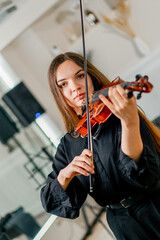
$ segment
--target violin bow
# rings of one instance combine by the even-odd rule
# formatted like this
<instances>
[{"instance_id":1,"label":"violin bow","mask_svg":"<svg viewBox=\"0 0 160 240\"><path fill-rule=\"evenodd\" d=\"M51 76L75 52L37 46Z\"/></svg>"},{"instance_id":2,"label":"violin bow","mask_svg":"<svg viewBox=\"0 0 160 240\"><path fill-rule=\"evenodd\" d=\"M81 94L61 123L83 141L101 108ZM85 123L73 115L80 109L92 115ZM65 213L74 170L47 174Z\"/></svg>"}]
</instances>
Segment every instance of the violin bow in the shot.
<instances>
[{"instance_id":1,"label":"violin bow","mask_svg":"<svg viewBox=\"0 0 160 240\"><path fill-rule=\"evenodd\" d=\"M84 61L84 65L85 81L86 100L86 105L87 121L88 138L88 148L93 154L93 147L92 138L91 125L90 121L89 104L88 88L87 75L87 59L86 55L85 40L85 35L84 22L84 18L83 11L84 13L83 6L83 0L80 0L80 9L81 21L82 37L83 54ZM93 176L91 173L89 176L90 190L90 192L93 192ZM93 156L92 154L91 161L93 161Z\"/></svg>"}]
</instances>

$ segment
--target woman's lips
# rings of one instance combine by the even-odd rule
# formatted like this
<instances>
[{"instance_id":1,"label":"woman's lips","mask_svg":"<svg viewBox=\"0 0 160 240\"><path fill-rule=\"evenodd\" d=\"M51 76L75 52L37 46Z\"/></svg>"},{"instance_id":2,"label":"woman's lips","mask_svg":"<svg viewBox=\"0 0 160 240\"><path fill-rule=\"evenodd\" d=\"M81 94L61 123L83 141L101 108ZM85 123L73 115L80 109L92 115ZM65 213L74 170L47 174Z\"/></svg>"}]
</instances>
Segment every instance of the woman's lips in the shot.
<instances>
[{"instance_id":1,"label":"woman's lips","mask_svg":"<svg viewBox=\"0 0 160 240\"><path fill-rule=\"evenodd\" d=\"M84 98L85 94L84 92L83 94L79 94L74 98L77 100L82 100Z\"/></svg>"}]
</instances>

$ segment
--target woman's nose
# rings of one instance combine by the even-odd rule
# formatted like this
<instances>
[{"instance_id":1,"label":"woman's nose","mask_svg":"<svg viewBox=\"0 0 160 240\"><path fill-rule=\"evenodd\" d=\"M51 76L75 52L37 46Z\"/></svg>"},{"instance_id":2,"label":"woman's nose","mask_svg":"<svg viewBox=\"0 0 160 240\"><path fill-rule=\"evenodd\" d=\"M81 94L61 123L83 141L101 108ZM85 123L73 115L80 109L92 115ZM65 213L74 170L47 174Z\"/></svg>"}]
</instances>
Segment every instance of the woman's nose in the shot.
<instances>
[{"instance_id":1,"label":"woman's nose","mask_svg":"<svg viewBox=\"0 0 160 240\"><path fill-rule=\"evenodd\" d=\"M80 88L79 84L78 84L74 82L73 81L70 85L72 91L74 92L80 89Z\"/></svg>"}]
</instances>

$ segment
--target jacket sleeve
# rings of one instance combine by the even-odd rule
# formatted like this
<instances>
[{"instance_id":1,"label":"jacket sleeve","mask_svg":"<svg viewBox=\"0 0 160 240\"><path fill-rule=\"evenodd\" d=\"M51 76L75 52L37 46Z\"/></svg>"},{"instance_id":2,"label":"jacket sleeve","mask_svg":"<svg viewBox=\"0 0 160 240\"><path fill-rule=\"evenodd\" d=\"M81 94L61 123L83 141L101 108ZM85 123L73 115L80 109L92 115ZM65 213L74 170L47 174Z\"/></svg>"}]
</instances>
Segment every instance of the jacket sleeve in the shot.
<instances>
[{"instance_id":1,"label":"jacket sleeve","mask_svg":"<svg viewBox=\"0 0 160 240\"><path fill-rule=\"evenodd\" d=\"M53 214L57 215L56 216L73 219L78 217L80 208L84 202L87 196L87 194L85 190L77 177L74 177L68 187L66 191L63 190L57 179L58 174L61 169L65 168L68 164L67 158L64 149L63 142L63 138L62 140L58 147L55 157L53 165L53 170L48 176L47 180L46 185L42 187L40 195L41 199L42 205L46 212Z\"/></svg>"},{"instance_id":2,"label":"jacket sleeve","mask_svg":"<svg viewBox=\"0 0 160 240\"><path fill-rule=\"evenodd\" d=\"M140 130L143 143L143 151L140 159L138 164L136 164L134 160L129 157L125 154L123 152L121 148L120 149L117 159L117 163L118 169L121 175L124 179L132 184L132 185L147 189L155 183L156 183L159 178L160 165L160 156L156 150L152 137L143 119L141 117L140 119ZM119 131L119 147L120 145L120 140L121 136Z\"/></svg>"}]
</instances>

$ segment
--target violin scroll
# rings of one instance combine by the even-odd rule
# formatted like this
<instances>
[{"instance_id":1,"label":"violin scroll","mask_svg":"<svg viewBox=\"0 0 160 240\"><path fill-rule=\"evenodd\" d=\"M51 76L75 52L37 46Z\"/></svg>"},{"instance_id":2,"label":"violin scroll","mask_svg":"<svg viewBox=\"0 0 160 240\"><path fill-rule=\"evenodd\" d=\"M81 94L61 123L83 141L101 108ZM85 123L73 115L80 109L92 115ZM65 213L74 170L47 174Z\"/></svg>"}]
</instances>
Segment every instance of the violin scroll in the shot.
<instances>
[{"instance_id":1,"label":"violin scroll","mask_svg":"<svg viewBox=\"0 0 160 240\"><path fill-rule=\"evenodd\" d=\"M151 92L151 91L153 87L153 85L148 81L149 79L147 75L146 75L142 77L142 75L138 74L134 77L136 78L135 82L131 82L131 83L132 84L127 86L129 87L125 88L129 90L127 94L127 97L130 98L133 96L133 92L136 91L140 93L138 93L136 98L139 99L141 98L142 94L142 92L147 92L145 93Z\"/></svg>"}]
</instances>

